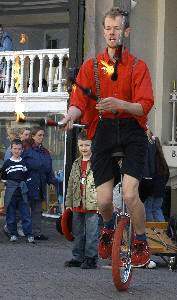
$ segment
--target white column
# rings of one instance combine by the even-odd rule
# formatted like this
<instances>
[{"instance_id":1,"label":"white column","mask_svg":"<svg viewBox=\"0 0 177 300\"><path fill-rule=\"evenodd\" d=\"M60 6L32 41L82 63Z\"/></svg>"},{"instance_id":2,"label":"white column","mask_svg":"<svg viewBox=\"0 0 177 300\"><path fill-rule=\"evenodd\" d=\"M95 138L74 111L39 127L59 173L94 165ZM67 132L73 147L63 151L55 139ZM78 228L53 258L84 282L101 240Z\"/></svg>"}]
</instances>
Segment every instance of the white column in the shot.
<instances>
[{"instance_id":1,"label":"white column","mask_svg":"<svg viewBox=\"0 0 177 300\"><path fill-rule=\"evenodd\" d=\"M43 55L41 55L43 54L39 55L40 63L40 68L39 77L39 81L38 92L41 93L42 91L42 83L43 69Z\"/></svg>"},{"instance_id":2,"label":"white column","mask_svg":"<svg viewBox=\"0 0 177 300\"><path fill-rule=\"evenodd\" d=\"M34 56L29 55L31 56L29 56L30 60L30 75L29 82L28 93L33 93L33 70L34 60Z\"/></svg>"},{"instance_id":3,"label":"white column","mask_svg":"<svg viewBox=\"0 0 177 300\"><path fill-rule=\"evenodd\" d=\"M156 55L156 66L155 71L156 69L155 80L155 89L154 93L155 101L155 127L154 129L155 135L159 137L162 143L164 142L164 137L162 140L162 128L164 129L162 123L167 125L166 122L165 118L161 117L163 116L163 110L164 104L166 106L165 110L169 112L169 108L167 105L168 101L167 99L163 99L164 93L164 49L165 27L165 20L166 8L165 10L166 5L165 0L158 0L157 3L157 34L156 32L157 39L156 43L157 47L156 52L159 55ZM165 100L167 102L166 103L162 104Z\"/></svg>"},{"instance_id":4,"label":"white column","mask_svg":"<svg viewBox=\"0 0 177 300\"><path fill-rule=\"evenodd\" d=\"M14 75L14 70L15 60L15 56L12 56L12 61L11 59L12 63L12 67L11 76L11 80L10 93L14 93L14 86L15 82Z\"/></svg>"},{"instance_id":5,"label":"white column","mask_svg":"<svg viewBox=\"0 0 177 300\"><path fill-rule=\"evenodd\" d=\"M52 69L53 59L53 55L49 55L49 81L48 92L52 92L52 83L53 85L52 78Z\"/></svg>"},{"instance_id":6,"label":"white column","mask_svg":"<svg viewBox=\"0 0 177 300\"><path fill-rule=\"evenodd\" d=\"M9 79L10 73L10 58L8 57L6 57L7 67L6 72L6 76L5 91L4 92L5 94L9 92L9 87L10 77Z\"/></svg>"},{"instance_id":7,"label":"white column","mask_svg":"<svg viewBox=\"0 0 177 300\"><path fill-rule=\"evenodd\" d=\"M58 92L62 92L62 70L63 56L59 56L59 75L58 88Z\"/></svg>"},{"instance_id":8,"label":"white column","mask_svg":"<svg viewBox=\"0 0 177 300\"><path fill-rule=\"evenodd\" d=\"M21 72L20 81L20 85L19 92L23 92L24 84L24 62L25 58L23 54L21 57L20 55L21 67Z\"/></svg>"}]
</instances>

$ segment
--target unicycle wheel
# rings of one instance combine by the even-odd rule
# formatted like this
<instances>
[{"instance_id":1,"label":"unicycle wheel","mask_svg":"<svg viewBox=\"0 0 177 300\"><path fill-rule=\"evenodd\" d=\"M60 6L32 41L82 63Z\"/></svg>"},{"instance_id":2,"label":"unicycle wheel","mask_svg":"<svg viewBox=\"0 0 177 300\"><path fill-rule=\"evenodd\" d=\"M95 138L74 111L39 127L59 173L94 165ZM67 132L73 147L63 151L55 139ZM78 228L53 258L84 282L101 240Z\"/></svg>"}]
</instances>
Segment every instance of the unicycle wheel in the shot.
<instances>
[{"instance_id":1,"label":"unicycle wheel","mask_svg":"<svg viewBox=\"0 0 177 300\"><path fill-rule=\"evenodd\" d=\"M134 234L133 229L131 224L130 226L130 218L127 216L122 216L120 220L119 220L115 231L112 250L112 276L115 287L119 290L126 290L128 287L130 283L132 276L133 269L131 265L131 257L133 250Z\"/></svg>"}]
</instances>

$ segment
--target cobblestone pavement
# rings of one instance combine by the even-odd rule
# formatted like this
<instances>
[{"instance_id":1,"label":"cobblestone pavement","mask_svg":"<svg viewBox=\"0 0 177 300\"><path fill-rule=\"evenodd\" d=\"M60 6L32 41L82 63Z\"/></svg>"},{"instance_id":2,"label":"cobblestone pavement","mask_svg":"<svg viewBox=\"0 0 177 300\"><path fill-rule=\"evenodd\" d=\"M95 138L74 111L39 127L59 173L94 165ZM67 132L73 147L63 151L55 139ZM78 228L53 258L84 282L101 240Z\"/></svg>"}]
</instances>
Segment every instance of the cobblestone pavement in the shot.
<instances>
[{"instance_id":1,"label":"cobblestone pavement","mask_svg":"<svg viewBox=\"0 0 177 300\"><path fill-rule=\"evenodd\" d=\"M2 231L2 227L4 220L1 216L0 221L1 230L0 233L0 259L1 263L0 284L0 299L17 300L45 299L54 300L62 299L67 300L104 300L115 299L136 300L134 299L152 300L177 299L177 272L170 272L162 259L158 257L152 257L158 264L158 268L153 270L139 269L134 269L133 276L129 289L124 292L117 291L113 284L112 279L111 270L108 266L108 261L100 260L96 270L82 270L79 268L63 268L64 261L71 258L71 251L72 243L65 240L63 236L57 233L55 226L55 222L47 221L43 221L44 230L44 234L48 235L49 241L38 241L37 245L26 244L23 237L16 243L10 243Z\"/></svg>"}]
</instances>

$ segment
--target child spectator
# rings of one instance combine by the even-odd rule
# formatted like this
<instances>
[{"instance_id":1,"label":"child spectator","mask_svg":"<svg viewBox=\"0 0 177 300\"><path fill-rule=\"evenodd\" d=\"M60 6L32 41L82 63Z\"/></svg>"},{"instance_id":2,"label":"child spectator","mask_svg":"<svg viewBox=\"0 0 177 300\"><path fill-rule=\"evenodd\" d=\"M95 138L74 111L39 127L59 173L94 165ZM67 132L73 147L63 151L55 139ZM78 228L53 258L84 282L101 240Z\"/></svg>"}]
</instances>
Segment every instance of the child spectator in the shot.
<instances>
[{"instance_id":1,"label":"child spectator","mask_svg":"<svg viewBox=\"0 0 177 300\"><path fill-rule=\"evenodd\" d=\"M23 146L25 145L26 141L29 137L30 133L30 128L28 127L23 127L19 128L19 137L22 142L23 142ZM18 221L19 219L17 214L17 222L18 220L17 225L18 235L22 237L24 237L25 236L23 231L22 228L21 221Z\"/></svg>"},{"instance_id":2,"label":"child spectator","mask_svg":"<svg viewBox=\"0 0 177 300\"><path fill-rule=\"evenodd\" d=\"M30 128L27 127L23 127L19 129L19 137L22 142L24 142L29 138L30 132Z\"/></svg>"},{"instance_id":3,"label":"child spectator","mask_svg":"<svg viewBox=\"0 0 177 300\"><path fill-rule=\"evenodd\" d=\"M67 194L65 203L66 207L72 209L72 234L74 237L72 253L73 258L69 261L66 261L64 265L66 267L79 267L82 269L93 269L97 268L98 252L98 225L97 202L97 198L95 186L92 172L90 168L91 146L91 140L88 139L85 132L81 132L78 137L78 146L81 156L74 161L70 175L68 183Z\"/></svg>"},{"instance_id":4,"label":"child spectator","mask_svg":"<svg viewBox=\"0 0 177 300\"><path fill-rule=\"evenodd\" d=\"M2 167L1 171L3 180L6 180L6 190L4 200L4 209L6 212L6 219L8 231L10 235L10 242L16 242L18 239L17 225L16 218L16 209L18 208L24 234L26 238L26 241L30 243L34 243L34 238L32 234L32 226L29 207L28 202L28 191L26 181L29 180L27 174L28 174L26 165L24 161L21 156L23 149L22 143L19 139L15 139L11 144L11 150L12 154L11 158L5 161Z\"/></svg>"}]
</instances>

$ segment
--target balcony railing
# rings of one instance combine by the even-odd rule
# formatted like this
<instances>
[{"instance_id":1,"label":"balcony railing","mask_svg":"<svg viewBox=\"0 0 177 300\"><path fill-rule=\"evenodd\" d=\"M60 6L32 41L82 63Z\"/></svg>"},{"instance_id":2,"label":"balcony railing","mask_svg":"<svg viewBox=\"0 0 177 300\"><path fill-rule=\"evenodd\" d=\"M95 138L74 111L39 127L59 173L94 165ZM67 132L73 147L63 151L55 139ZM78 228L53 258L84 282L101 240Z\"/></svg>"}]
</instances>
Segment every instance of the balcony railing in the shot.
<instances>
[{"instance_id":1,"label":"balcony railing","mask_svg":"<svg viewBox=\"0 0 177 300\"><path fill-rule=\"evenodd\" d=\"M60 95L64 98L68 96L66 85L68 61L69 55L69 49L45 49L41 50L35 50L13 51L0 52L0 97L7 98L10 96L16 96L17 92L15 85L16 81L15 76L15 72L19 69L20 77L19 92L22 93L24 98L26 96L31 98L40 96L47 97L56 95ZM19 57L20 66L16 66L17 57ZM47 84L45 87L43 84L45 81Z\"/></svg>"}]
</instances>

